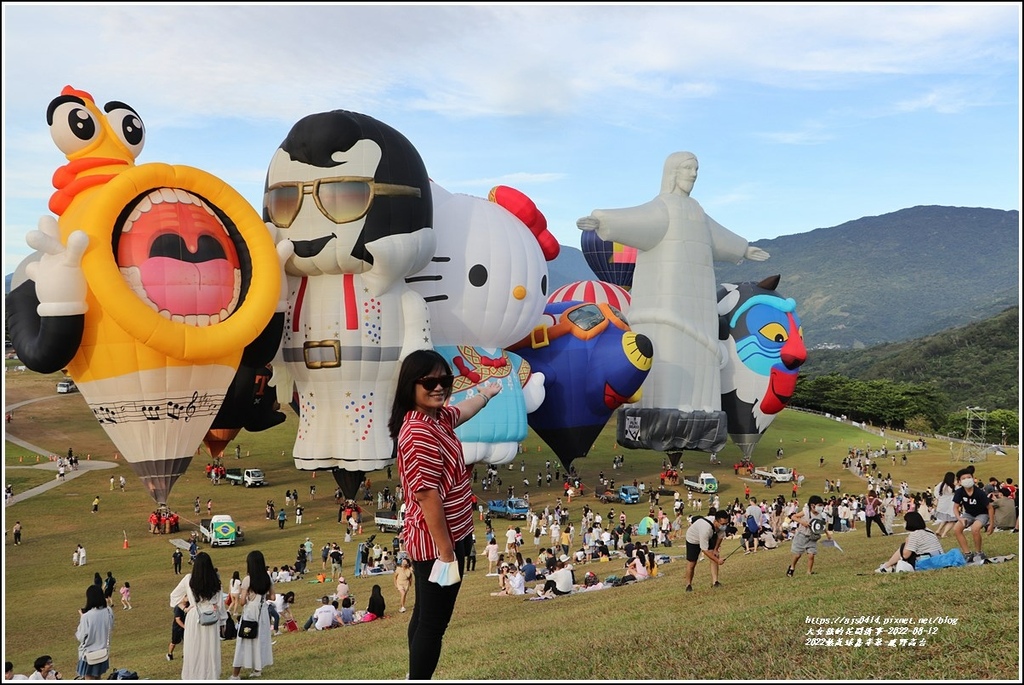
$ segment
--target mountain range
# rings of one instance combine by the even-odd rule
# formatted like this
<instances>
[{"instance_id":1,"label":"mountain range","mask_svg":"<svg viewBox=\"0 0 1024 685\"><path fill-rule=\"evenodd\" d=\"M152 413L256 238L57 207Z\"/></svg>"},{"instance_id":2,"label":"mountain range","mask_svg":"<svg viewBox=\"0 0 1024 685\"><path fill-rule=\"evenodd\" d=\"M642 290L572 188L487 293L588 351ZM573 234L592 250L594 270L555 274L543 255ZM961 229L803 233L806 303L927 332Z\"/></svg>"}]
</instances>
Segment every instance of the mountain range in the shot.
<instances>
[{"instance_id":1,"label":"mountain range","mask_svg":"<svg viewBox=\"0 0 1024 685\"><path fill-rule=\"evenodd\" d=\"M772 255L766 262L715 263L716 278L719 283L757 281L777 273L782 277L777 292L796 301L808 349L859 349L884 343L910 340L989 318L1019 304L1020 276L1020 222L1017 210L934 206L918 206L878 216L864 217L837 226L752 242ZM549 265L551 290L571 282L596 279L581 250L563 244L559 257Z\"/></svg>"}]
</instances>

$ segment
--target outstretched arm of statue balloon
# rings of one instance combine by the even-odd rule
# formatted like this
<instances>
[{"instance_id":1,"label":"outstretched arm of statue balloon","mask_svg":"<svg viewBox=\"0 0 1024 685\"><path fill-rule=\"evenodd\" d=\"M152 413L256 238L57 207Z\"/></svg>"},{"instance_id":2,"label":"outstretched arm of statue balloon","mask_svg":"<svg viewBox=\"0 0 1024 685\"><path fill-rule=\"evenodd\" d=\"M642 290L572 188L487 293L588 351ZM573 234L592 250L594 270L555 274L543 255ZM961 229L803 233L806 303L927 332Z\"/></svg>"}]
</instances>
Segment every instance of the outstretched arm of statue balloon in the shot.
<instances>
[{"instance_id":1,"label":"outstretched arm of statue balloon","mask_svg":"<svg viewBox=\"0 0 1024 685\"><path fill-rule=\"evenodd\" d=\"M748 246L745 252L744 257L749 260L754 261L766 261L770 256L768 252L760 248L752 246Z\"/></svg>"},{"instance_id":2,"label":"outstretched arm of statue balloon","mask_svg":"<svg viewBox=\"0 0 1024 685\"><path fill-rule=\"evenodd\" d=\"M598 229L600 224L599 220L591 215L589 216L583 217L577 220L577 226L580 230L587 231L594 231Z\"/></svg>"},{"instance_id":3,"label":"outstretched arm of statue balloon","mask_svg":"<svg viewBox=\"0 0 1024 685\"><path fill-rule=\"evenodd\" d=\"M279 300L275 312L284 312L287 310L290 292L287 273L285 271L285 264L291 258L294 253L294 245L291 240L283 239L276 242L276 249L278 254L281 271L281 284Z\"/></svg>"},{"instance_id":4,"label":"outstretched arm of statue balloon","mask_svg":"<svg viewBox=\"0 0 1024 685\"><path fill-rule=\"evenodd\" d=\"M30 231L26 237L28 245L43 254L40 259L27 265L26 273L35 283L36 295L39 302L37 312L41 317L79 315L87 311L86 295L88 286L81 265L82 257L89 243L88 235L79 229L70 233L66 246L60 241L60 230L56 219L48 214L40 219L37 230Z\"/></svg>"},{"instance_id":5,"label":"outstretched arm of statue balloon","mask_svg":"<svg viewBox=\"0 0 1024 685\"><path fill-rule=\"evenodd\" d=\"M545 377L542 372L532 372L523 388L526 413L531 413L541 406L546 396Z\"/></svg>"}]
</instances>

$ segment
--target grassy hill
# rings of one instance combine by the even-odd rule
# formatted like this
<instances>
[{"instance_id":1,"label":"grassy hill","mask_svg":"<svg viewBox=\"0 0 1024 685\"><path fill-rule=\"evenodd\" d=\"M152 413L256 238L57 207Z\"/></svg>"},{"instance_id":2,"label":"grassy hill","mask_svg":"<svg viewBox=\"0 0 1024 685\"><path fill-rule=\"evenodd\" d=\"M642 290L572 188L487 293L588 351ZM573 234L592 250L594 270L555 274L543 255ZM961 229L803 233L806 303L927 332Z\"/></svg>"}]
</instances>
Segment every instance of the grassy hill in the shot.
<instances>
[{"instance_id":1,"label":"grassy hill","mask_svg":"<svg viewBox=\"0 0 1024 685\"><path fill-rule=\"evenodd\" d=\"M1020 675L1019 562L899 575L872 573L903 538L866 537L860 529L837 536L845 552L821 549L814 576L785 577L790 545L752 555L732 554L722 569L723 588L711 589L707 562L698 563L693 593L682 593L685 562L677 558L661 566L661 577L635 585L543 602L491 596L497 579L486 577L486 561L465 577L436 678L461 681L648 680L837 680L941 680L963 677L1011 681ZM74 672L76 615L94 571L132 582L134 611L117 611L111 650L113 668L128 667L153 680L178 679L181 660L165 661L171 615L168 596L175 583L168 536L148 534L146 520L154 504L114 450L79 394L56 395L56 376L9 372L5 389L7 408L36 397L43 400L16 407L7 433L61 455L71 446L84 458L111 460L117 468L86 474L4 510L6 530L18 519L24 525L24 544L4 547L4 653L20 673L29 672L34 658L48 652L65 675ZM398 600L389 577L353 578L355 546L375 532L367 528L351 543L344 543L329 474L296 471L290 457L297 421L291 415L285 424L264 433L239 435L243 458L227 465L258 466L266 471L270 486L260 489L212 485L203 475L206 454L198 456L172 490L169 504L183 516L183 536L193 527L192 498L213 499L215 512L231 513L247 533L240 546L209 550L224 579L243 567L246 553L259 548L274 567L293 561L297 547L308 535L317 550L327 541L338 541L346 551L344 571L362 609L373 583L380 583L389 607L385 620L340 630L281 635L274 646L275 663L263 676L274 681L401 680L407 670L406 615L393 612ZM792 466L808 476L798 494L801 501L822 490L823 480L841 478L844 491L862 493L865 485L840 466L849 447L878 448L884 440L875 434L814 415L784 410L755 449L754 463ZM619 481L657 482L663 453L621 450L614 444L614 422L599 437L589 455L574 462L588 490L569 505L571 521L578 527L584 504L599 505L591 493L600 470ZM882 465L917 491L931 487L951 467L949 444L936 442L910 456L909 465ZM55 475L35 468L37 455L7 440L4 457L5 479L18 493ZM524 442L525 453L499 475L522 495L522 476L534 477L554 455L533 434ZM722 503L742 498L745 486L766 499L778 493L734 474L731 464L740 451L730 444L712 470L722 483ZM882 646L849 645L817 646L827 630L865 627L837 623L877 616ZM262 513L268 497L282 504L286 488L301 492L306 523L281 530ZM280 587L296 591L295 614L300 623L332 587L299 581ZM1015 450L981 465L981 476L1019 476L1019 453ZM989 554L1020 553L1018 536L1000 533L985 539ZM528 488L535 508L554 504L557 488ZM709 468L706 454L686 452L683 471ZM72 568L69 556L78 542L90 552L88 566ZM622 573L622 561L586 565L602 577ZM637 522L648 510L647 502L624 507L630 522ZM126 493L108 490L111 473L129 479ZM224 678L229 672L234 644L223 643ZM943 618L943 623L906 625L892 621ZM369 474L376 486L397 485L378 472ZM101 496L100 514L85 516L96 494ZM612 456L625 453L624 469L612 471ZM722 550L728 555L739 547L739 540L727 540ZM925 641L913 647L887 641L913 638ZM685 551L681 544L660 551L675 557ZM310 482L319 485L315 501L306 496ZM777 463L773 453L781 445L787 456ZM478 542L484 539L483 523L476 521ZM523 556L536 556L531 539ZM131 544L124 550L123 530Z\"/></svg>"}]
</instances>

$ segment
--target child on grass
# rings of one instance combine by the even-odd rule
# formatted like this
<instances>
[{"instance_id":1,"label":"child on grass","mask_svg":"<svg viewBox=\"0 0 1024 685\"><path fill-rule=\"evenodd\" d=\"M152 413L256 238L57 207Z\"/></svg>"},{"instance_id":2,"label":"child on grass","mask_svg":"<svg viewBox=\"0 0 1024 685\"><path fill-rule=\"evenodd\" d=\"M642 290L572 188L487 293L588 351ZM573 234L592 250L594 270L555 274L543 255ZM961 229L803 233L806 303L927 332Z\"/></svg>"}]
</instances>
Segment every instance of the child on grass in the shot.
<instances>
[{"instance_id":1,"label":"child on grass","mask_svg":"<svg viewBox=\"0 0 1024 685\"><path fill-rule=\"evenodd\" d=\"M798 511L792 514L791 519L797 526L792 542L792 558L786 576L794 576L797 563L803 554L808 554L808 575L812 574L817 547L817 542L823 534L831 541L833 536L828 530L827 519L824 513L824 502L820 496L812 495L803 511Z\"/></svg>"},{"instance_id":2,"label":"child on grass","mask_svg":"<svg viewBox=\"0 0 1024 685\"><path fill-rule=\"evenodd\" d=\"M132 608L130 598L131 600L131 596L130 583L126 581L120 590L121 599L123 610L129 610Z\"/></svg>"}]
</instances>

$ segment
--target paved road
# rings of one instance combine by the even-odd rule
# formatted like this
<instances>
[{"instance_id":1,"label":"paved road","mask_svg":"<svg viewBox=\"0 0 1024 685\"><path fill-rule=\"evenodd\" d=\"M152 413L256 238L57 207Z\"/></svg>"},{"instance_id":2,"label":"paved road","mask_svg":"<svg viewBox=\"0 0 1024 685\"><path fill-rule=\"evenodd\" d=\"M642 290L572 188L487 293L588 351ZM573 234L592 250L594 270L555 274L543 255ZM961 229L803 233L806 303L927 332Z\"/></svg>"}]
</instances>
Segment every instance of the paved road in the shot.
<instances>
[{"instance_id":1,"label":"paved road","mask_svg":"<svg viewBox=\"0 0 1024 685\"><path fill-rule=\"evenodd\" d=\"M61 481L55 476L53 480L20 493L15 493L5 504L10 505L42 493L73 479L85 472L95 470L116 468L116 464L101 460L79 460L78 470L65 469L65 481ZM5 432L5 439L19 446L42 455L51 454L51 450L30 443L11 434L9 428ZM23 466L9 466L8 469L33 469L51 471L57 474L58 464L54 461L47 460L38 464ZM34 402L53 399L49 395L5 406L7 411L11 411Z\"/></svg>"}]
</instances>

